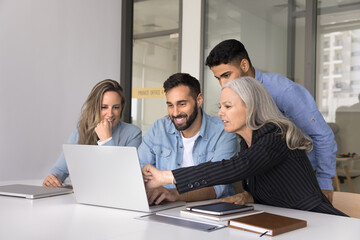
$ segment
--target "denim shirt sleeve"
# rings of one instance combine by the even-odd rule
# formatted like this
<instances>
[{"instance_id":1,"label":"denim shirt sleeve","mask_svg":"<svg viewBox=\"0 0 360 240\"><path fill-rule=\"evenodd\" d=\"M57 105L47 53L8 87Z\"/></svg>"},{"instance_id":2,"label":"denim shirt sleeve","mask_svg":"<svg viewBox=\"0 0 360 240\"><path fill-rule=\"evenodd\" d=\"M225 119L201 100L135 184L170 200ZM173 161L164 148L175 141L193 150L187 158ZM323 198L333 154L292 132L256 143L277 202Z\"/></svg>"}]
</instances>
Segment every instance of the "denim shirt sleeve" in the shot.
<instances>
[{"instance_id":1,"label":"denim shirt sleeve","mask_svg":"<svg viewBox=\"0 0 360 240\"><path fill-rule=\"evenodd\" d=\"M107 146L130 146L138 148L141 143L142 139L142 134L141 130L137 127L131 124L123 123L123 121L119 127L115 129L114 128L112 135L113 135L112 139L104 144L102 145Z\"/></svg>"},{"instance_id":2,"label":"denim shirt sleeve","mask_svg":"<svg viewBox=\"0 0 360 240\"><path fill-rule=\"evenodd\" d=\"M177 148L178 144L182 145L181 137L176 137L178 133L175 128L169 127L168 120L159 118L143 137L143 141L138 149L139 158L141 167L150 164L161 170L172 170L180 167L178 164L183 155L183 148ZM237 139L235 134L226 133L223 129L223 126L219 119L215 120L209 120L205 125L209 125L204 131L204 136L197 139L193 151L203 155L200 160L194 161L195 165L208 161L219 161L223 159L228 159L236 154L237 146ZM234 194L233 186L230 184L228 185L223 185L215 186L214 189L218 198ZM165 185L166 188L176 188L171 184L169 185ZM211 117L206 115L207 119ZM206 154L210 152L212 154Z\"/></svg>"},{"instance_id":3,"label":"denim shirt sleeve","mask_svg":"<svg viewBox=\"0 0 360 240\"><path fill-rule=\"evenodd\" d=\"M49 174L53 174L57 177L63 182L69 175L69 173L65 158L63 151L53 167L50 171ZM77 128L72 132L67 142L69 144L77 144L78 142L79 136Z\"/></svg>"},{"instance_id":4,"label":"denim shirt sleeve","mask_svg":"<svg viewBox=\"0 0 360 240\"><path fill-rule=\"evenodd\" d=\"M197 147L196 151L199 152L208 153L207 159L198 159L195 164L200 164L208 161L215 162L220 161L224 159L229 159L237 154L238 146L237 135L233 133L229 133L224 130L223 124L220 118L216 117L211 117L203 112L203 116L204 116L198 140L203 142L197 142L194 148ZM217 198L228 197L226 196L234 195L234 189L233 184L227 184L225 185L218 185L214 186Z\"/></svg>"},{"instance_id":5,"label":"denim shirt sleeve","mask_svg":"<svg viewBox=\"0 0 360 240\"><path fill-rule=\"evenodd\" d=\"M123 127L119 127L113 130L113 135L112 139L104 144L103 146L131 146L138 147L141 142L141 130L135 126L130 124L123 124ZM54 174L57 177L63 182L69 175L69 173L65 158L64 153L62 152L56 163L50 171L50 174ZM67 142L69 144L77 144L79 140L79 135L77 127L72 133Z\"/></svg>"},{"instance_id":6,"label":"denim shirt sleeve","mask_svg":"<svg viewBox=\"0 0 360 240\"><path fill-rule=\"evenodd\" d=\"M129 139L127 147L128 146L139 147L142 141L142 133L139 129L139 131L135 132L133 136Z\"/></svg>"},{"instance_id":7,"label":"denim shirt sleeve","mask_svg":"<svg viewBox=\"0 0 360 240\"><path fill-rule=\"evenodd\" d=\"M156 138L155 137L154 130L154 125L153 125L142 138L142 142L139 147L138 150L139 159L141 168L143 168L146 164L150 164L154 166L155 166L155 158L156 160L155 154L153 151L153 143L152 139Z\"/></svg>"},{"instance_id":8,"label":"denim shirt sleeve","mask_svg":"<svg viewBox=\"0 0 360 240\"><path fill-rule=\"evenodd\" d=\"M333 190L332 182L331 178L335 176L336 172L336 155L337 147L332 130L325 121L321 113L320 113L312 96L308 91L298 84L294 84L287 88L284 92L278 102L279 107L287 117L289 117L300 129L312 139L313 143L313 150L308 155L310 161L314 169L317 173L317 178L320 188L324 190Z\"/></svg>"}]
</instances>

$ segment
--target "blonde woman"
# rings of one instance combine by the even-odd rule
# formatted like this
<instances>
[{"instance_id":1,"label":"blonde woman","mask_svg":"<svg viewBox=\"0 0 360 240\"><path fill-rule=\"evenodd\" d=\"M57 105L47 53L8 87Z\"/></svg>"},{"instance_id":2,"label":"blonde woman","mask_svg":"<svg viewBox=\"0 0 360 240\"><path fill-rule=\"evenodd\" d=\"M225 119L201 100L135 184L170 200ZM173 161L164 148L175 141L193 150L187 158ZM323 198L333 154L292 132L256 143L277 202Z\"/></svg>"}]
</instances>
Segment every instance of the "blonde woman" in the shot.
<instances>
[{"instance_id":1,"label":"blonde woman","mask_svg":"<svg viewBox=\"0 0 360 240\"><path fill-rule=\"evenodd\" d=\"M125 99L122 87L114 80L107 79L100 82L94 86L83 106L81 116L77 127L72 133L68 141L69 144L103 145L116 146L131 146L138 147L141 142L141 132L139 128L134 125L123 122L121 122L122 113L125 105ZM65 159L64 154L62 153L48 175L43 182L43 186L52 187L61 187L63 182L69 175Z\"/></svg>"},{"instance_id":2,"label":"blonde woman","mask_svg":"<svg viewBox=\"0 0 360 240\"><path fill-rule=\"evenodd\" d=\"M192 167L178 169L170 171L161 171L150 165L144 166L143 173L147 188L151 188L175 182L178 192L182 193L219 184L227 184L240 180L244 180L244 189L248 192L224 199L225 201L234 202L240 198L243 203L252 202L282 207L346 216L340 211L335 209L320 189L316 177L306 153L312 149L312 142L310 138L302 133L292 122L281 114L267 91L261 83L251 77L245 77L228 82L223 86L220 99L220 107L219 114L224 124L225 131L237 133L241 138L240 147L241 151L233 158L216 162L209 162Z\"/></svg>"}]
</instances>

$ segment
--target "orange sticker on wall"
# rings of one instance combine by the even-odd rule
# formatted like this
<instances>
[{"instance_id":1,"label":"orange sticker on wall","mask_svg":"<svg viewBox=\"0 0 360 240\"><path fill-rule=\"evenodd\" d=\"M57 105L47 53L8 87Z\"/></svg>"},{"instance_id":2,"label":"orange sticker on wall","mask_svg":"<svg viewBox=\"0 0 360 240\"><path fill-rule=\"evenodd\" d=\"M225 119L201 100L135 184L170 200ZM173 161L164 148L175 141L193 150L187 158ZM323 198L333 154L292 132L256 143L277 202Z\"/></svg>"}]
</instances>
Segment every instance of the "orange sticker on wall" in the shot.
<instances>
[{"instance_id":1,"label":"orange sticker on wall","mask_svg":"<svg viewBox=\"0 0 360 240\"><path fill-rule=\"evenodd\" d=\"M132 91L132 98L165 98L165 94L164 89L163 87L156 87L152 88L133 88Z\"/></svg>"}]
</instances>

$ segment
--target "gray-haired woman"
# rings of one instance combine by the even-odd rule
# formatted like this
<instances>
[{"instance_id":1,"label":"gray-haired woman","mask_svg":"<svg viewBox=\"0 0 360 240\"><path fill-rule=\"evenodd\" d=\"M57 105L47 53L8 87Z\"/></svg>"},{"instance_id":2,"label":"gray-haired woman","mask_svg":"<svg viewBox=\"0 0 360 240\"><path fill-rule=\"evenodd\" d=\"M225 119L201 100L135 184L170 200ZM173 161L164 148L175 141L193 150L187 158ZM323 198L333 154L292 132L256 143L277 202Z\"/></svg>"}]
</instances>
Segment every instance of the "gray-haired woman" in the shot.
<instances>
[{"instance_id":1,"label":"gray-haired woman","mask_svg":"<svg viewBox=\"0 0 360 240\"><path fill-rule=\"evenodd\" d=\"M219 162L210 162L191 167L168 171L161 171L150 165L143 166L143 175L148 188L156 187L164 184L175 183L179 194L189 191L218 184L227 184L240 180L244 180L244 188L252 197L254 202L264 204L276 206L346 216L343 212L334 208L329 201L321 191L306 152L312 150L312 142L310 138L302 133L292 122L280 113L266 89L257 81L250 77L245 77L228 82L223 86L221 94L219 115L224 123L224 127L227 132L234 132L240 135L241 139L240 145L241 151L233 158Z\"/></svg>"}]
</instances>

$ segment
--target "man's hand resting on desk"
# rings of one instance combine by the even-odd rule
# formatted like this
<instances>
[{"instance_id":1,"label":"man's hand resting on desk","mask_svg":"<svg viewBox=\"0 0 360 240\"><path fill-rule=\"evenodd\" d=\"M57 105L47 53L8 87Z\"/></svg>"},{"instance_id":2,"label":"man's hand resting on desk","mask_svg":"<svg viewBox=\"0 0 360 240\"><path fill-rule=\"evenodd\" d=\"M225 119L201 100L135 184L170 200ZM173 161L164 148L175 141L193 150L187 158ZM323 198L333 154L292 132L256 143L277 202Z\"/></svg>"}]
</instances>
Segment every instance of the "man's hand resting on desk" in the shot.
<instances>
[{"instance_id":1,"label":"man's hand resting on desk","mask_svg":"<svg viewBox=\"0 0 360 240\"><path fill-rule=\"evenodd\" d=\"M334 191L332 190L321 190L322 192L328 199L332 204L333 201L333 195Z\"/></svg>"},{"instance_id":2,"label":"man's hand resting on desk","mask_svg":"<svg viewBox=\"0 0 360 240\"><path fill-rule=\"evenodd\" d=\"M225 202L232 203L240 205L244 205L248 203L254 203L254 202L253 198L251 194L247 192L243 192L243 193L236 194L232 196L231 196L221 199L217 200L220 202Z\"/></svg>"},{"instance_id":3,"label":"man's hand resting on desk","mask_svg":"<svg viewBox=\"0 0 360 240\"><path fill-rule=\"evenodd\" d=\"M61 180L54 175L55 174L51 174L47 176L44 181L42 185L46 187L61 187L62 185L62 184Z\"/></svg>"},{"instance_id":4,"label":"man's hand resting on desk","mask_svg":"<svg viewBox=\"0 0 360 240\"><path fill-rule=\"evenodd\" d=\"M155 204L156 205L157 205L164 201L168 201L172 202L180 200L179 199L179 195L176 189L168 189L161 186L162 187L160 187L153 189L147 189L147 194L149 205Z\"/></svg>"}]
</instances>

